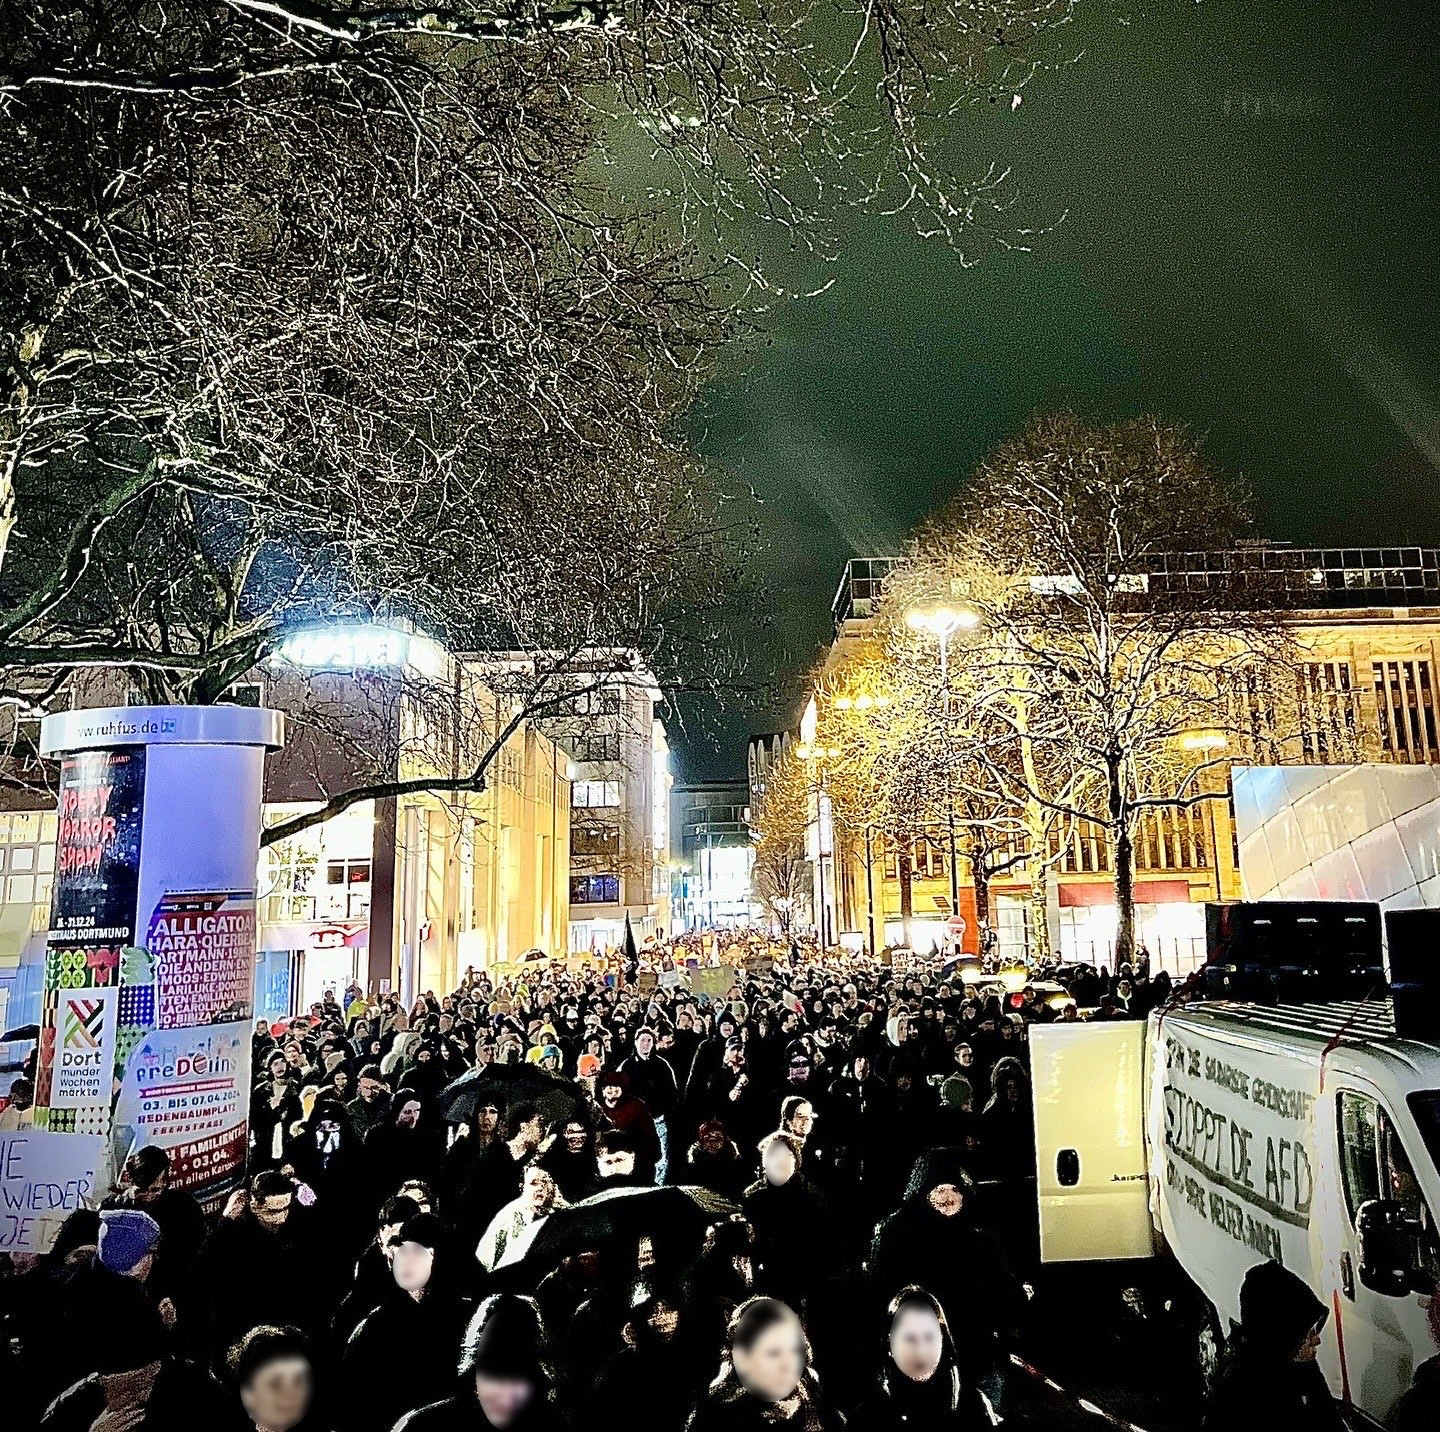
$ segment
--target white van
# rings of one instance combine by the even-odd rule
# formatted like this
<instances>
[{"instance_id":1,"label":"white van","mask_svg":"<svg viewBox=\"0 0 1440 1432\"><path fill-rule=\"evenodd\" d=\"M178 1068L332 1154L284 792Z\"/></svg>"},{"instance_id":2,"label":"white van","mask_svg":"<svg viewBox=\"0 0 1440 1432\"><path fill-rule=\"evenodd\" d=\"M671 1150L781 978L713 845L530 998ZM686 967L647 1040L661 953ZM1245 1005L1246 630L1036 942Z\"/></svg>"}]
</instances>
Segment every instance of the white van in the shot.
<instances>
[{"instance_id":1,"label":"white van","mask_svg":"<svg viewBox=\"0 0 1440 1432\"><path fill-rule=\"evenodd\" d=\"M1360 1003L1260 1006L1208 1000L1155 1012L1147 1023L1039 1024L1030 1031L1037 1139L1041 1253L1043 1262L1138 1258L1167 1249L1206 1300L1199 1350L1203 1372L1212 1366L1222 1338L1238 1318L1238 1291L1246 1269L1267 1257L1298 1273L1330 1309L1320 1361L1333 1392L1360 1420L1385 1427L1417 1364L1437 1354L1425 1311L1440 1282L1440 1245L1433 1212L1440 1209L1440 1046L1396 1037L1389 999Z\"/></svg>"}]
</instances>

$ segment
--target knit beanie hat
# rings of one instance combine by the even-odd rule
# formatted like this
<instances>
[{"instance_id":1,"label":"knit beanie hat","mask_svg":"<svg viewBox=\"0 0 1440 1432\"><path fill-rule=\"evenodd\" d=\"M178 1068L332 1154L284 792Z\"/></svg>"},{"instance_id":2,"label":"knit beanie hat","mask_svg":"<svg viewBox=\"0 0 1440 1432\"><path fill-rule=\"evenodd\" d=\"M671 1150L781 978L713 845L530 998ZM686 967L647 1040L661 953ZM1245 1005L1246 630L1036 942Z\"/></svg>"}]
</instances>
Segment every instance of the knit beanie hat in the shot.
<instances>
[{"instance_id":1,"label":"knit beanie hat","mask_svg":"<svg viewBox=\"0 0 1440 1432\"><path fill-rule=\"evenodd\" d=\"M940 1090L942 1102L947 1107L960 1108L973 1099L973 1087L972 1082L960 1075L951 1075L942 1082Z\"/></svg>"},{"instance_id":2,"label":"knit beanie hat","mask_svg":"<svg viewBox=\"0 0 1440 1432\"><path fill-rule=\"evenodd\" d=\"M116 1274L129 1274L158 1244L161 1233L160 1227L150 1215L140 1210L120 1209L101 1211L98 1247L100 1263Z\"/></svg>"}]
</instances>

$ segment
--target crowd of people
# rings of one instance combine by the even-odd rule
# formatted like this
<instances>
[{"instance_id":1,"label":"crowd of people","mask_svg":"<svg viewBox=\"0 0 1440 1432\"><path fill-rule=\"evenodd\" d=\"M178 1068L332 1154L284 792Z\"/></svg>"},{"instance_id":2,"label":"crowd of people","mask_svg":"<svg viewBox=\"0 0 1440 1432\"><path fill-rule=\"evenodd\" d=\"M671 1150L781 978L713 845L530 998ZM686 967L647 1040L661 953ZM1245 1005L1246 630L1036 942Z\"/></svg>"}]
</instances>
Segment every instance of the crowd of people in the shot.
<instances>
[{"instance_id":1,"label":"crowd of people","mask_svg":"<svg viewBox=\"0 0 1440 1432\"><path fill-rule=\"evenodd\" d=\"M692 993L675 950L616 971L544 962L499 980L471 971L457 991L402 1002L351 988L280 1024L255 1026L248 1179L212 1217L171 1182L165 1151L139 1147L101 1209L73 1214L49 1254L11 1257L0 1278L0 1374L13 1427L59 1432L163 1432L206 1425L269 1432L544 1432L581 1420L642 1418L650 1432L900 1432L916 1423L961 1432L993 1425L1005 1414L1010 1355L1022 1333L1034 1235L1034 1135L1026 1037L1033 1022L1092 1015L1137 1017L1170 994L1167 979L1139 970L1068 970L1074 1001L1045 1001L1032 986L968 981L940 961L903 971L856 956L798 951L710 998Z\"/></svg>"}]
</instances>

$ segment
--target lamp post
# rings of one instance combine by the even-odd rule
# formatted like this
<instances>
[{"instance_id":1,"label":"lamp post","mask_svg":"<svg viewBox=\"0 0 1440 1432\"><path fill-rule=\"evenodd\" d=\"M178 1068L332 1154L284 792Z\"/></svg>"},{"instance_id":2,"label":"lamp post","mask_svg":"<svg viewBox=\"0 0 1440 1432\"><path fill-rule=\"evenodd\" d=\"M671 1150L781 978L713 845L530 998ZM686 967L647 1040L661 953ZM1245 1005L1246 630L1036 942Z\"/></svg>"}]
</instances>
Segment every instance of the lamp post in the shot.
<instances>
[{"instance_id":1,"label":"lamp post","mask_svg":"<svg viewBox=\"0 0 1440 1432\"><path fill-rule=\"evenodd\" d=\"M980 615L970 608L943 603L916 603L905 612L906 625L913 631L934 637L938 646L942 692L948 689L948 645L955 632L973 630L980 622ZM952 919L958 916L959 883L953 785L947 769L947 811L951 913Z\"/></svg>"},{"instance_id":2,"label":"lamp post","mask_svg":"<svg viewBox=\"0 0 1440 1432\"><path fill-rule=\"evenodd\" d=\"M819 908L818 930L822 955L829 946L829 909L825 891L825 802L823 761L838 753L835 749L803 741L795 746L796 755L803 761L815 763L816 819L816 861L818 885L817 893Z\"/></svg>"}]
</instances>

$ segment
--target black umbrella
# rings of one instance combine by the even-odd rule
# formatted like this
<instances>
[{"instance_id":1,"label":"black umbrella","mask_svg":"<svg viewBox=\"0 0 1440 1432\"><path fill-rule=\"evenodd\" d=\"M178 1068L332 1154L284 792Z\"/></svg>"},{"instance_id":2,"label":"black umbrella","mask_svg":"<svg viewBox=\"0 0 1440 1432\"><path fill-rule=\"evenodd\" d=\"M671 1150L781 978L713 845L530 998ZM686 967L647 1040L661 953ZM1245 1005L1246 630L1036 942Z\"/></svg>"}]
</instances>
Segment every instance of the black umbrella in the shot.
<instances>
[{"instance_id":1,"label":"black umbrella","mask_svg":"<svg viewBox=\"0 0 1440 1432\"><path fill-rule=\"evenodd\" d=\"M584 1101L584 1092L574 1081L550 1073L530 1063L511 1065L492 1064L470 1070L445 1087L438 1098L441 1118L448 1123L473 1123L478 1108L491 1103L503 1113L510 1105L522 1101L533 1101L546 1121L568 1117Z\"/></svg>"},{"instance_id":2,"label":"black umbrella","mask_svg":"<svg viewBox=\"0 0 1440 1432\"><path fill-rule=\"evenodd\" d=\"M38 1024L26 1024L0 1034L0 1043L38 1041L40 1031Z\"/></svg>"},{"instance_id":3,"label":"black umbrella","mask_svg":"<svg viewBox=\"0 0 1440 1432\"><path fill-rule=\"evenodd\" d=\"M626 1187L599 1193L551 1213L534 1227L534 1233L513 1243L496 1269L517 1268L536 1277L572 1254L662 1231L667 1238L687 1239L698 1246L709 1226L740 1214L738 1205L702 1186Z\"/></svg>"}]
</instances>

